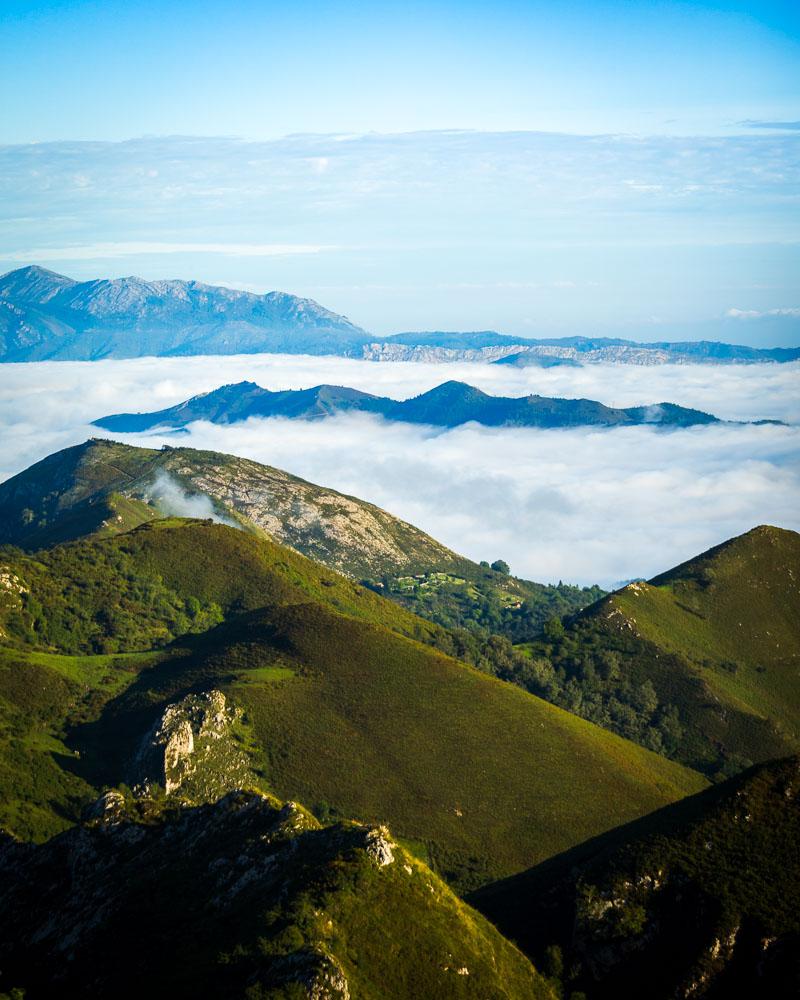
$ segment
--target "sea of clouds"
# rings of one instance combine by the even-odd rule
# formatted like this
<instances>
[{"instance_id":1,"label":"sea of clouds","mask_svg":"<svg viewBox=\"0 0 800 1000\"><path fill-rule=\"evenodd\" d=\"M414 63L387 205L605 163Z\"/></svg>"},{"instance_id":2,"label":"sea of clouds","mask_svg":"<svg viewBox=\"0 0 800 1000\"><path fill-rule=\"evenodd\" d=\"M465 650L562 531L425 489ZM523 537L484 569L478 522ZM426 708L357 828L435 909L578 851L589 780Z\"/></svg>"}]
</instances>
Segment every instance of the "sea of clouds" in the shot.
<instances>
[{"instance_id":1,"label":"sea of clouds","mask_svg":"<svg viewBox=\"0 0 800 1000\"><path fill-rule=\"evenodd\" d=\"M404 399L454 377L496 394L521 395L528 393L592 398L617 407L671 401L709 411L732 422L771 418L785 421L787 426L721 425L666 432L653 428L551 430L486 428L473 424L451 430L392 423L361 413L312 422L260 418L227 427L198 422L183 433L116 435L118 440L153 447L169 444L222 450L281 467L304 478L377 503L474 559L507 559L515 573L535 580L612 584L634 577L650 576L760 522L800 529L800 364L739 366L597 366L544 370L475 364L380 364L346 359L263 355L4 365L0 368L0 425L5 443L0 478L7 478L56 450L106 433L90 426L91 420L112 412L160 409L223 384L248 378L269 389L310 387L325 381Z\"/></svg>"}]
</instances>

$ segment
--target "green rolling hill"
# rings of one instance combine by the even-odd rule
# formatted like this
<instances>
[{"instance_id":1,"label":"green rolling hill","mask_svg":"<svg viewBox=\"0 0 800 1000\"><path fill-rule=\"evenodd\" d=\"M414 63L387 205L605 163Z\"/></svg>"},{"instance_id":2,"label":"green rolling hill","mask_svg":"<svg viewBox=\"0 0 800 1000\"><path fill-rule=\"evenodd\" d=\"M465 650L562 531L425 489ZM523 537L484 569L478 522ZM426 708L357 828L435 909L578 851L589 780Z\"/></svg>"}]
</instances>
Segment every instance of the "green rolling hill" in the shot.
<instances>
[{"instance_id":1,"label":"green rolling hill","mask_svg":"<svg viewBox=\"0 0 800 1000\"><path fill-rule=\"evenodd\" d=\"M790 753L800 747L800 534L762 525L711 550L648 582L635 582L597 602L567 622L565 630L554 623L540 641L524 647L531 658L529 688L620 733L718 778L756 762Z\"/></svg>"},{"instance_id":2,"label":"green rolling hill","mask_svg":"<svg viewBox=\"0 0 800 1000\"><path fill-rule=\"evenodd\" d=\"M143 449L104 440L93 440L51 455L0 485L0 540L31 550L91 534L103 536L121 532L166 513L218 518L270 537L343 574L368 583L373 589L446 627L475 626L518 642L534 636L546 619L585 607L603 593L597 588L582 588L561 584L554 586L524 581L464 558L413 526L368 503L302 480L280 470L231 455L185 448Z\"/></svg>"},{"instance_id":3,"label":"green rolling hill","mask_svg":"<svg viewBox=\"0 0 800 1000\"><path fill-rule=\"evenodd\" d=\"M636 582L563 619L561 601L580 600L469 562L379 509L236 457L182 449L149 450L91 441L50 457L0 487L0 997L82 997L163 995L345 1000L420 997L621 1000L791 995L800 980L798 757L772 760L709 788L707 782L800 747L798 716L800 535L770 527L756 528L647 583ZM539 639L514 648L498 636L471 638L416 615L489 629L491 596L513 620L520 604ZM139 960L120 978L134 940ZM486 621L470 618L469 600L481 605ZM475 655L479 670L453 655ZM367 565L369 587L356 582Z\"/></svg>"},{"instance_id":4,"label":"green rolling hill","mask_svg":"<svg viewBox=\"0 0 800 1000\"><path fill-rule=\"evenodd\" d=\"M6 751L0 770L4 827L38 840L70 825L101 788L150 781L138 765L144 742L162 723L182 774L188 768L201 791L192 797L213 799L225 786L228 767L236 783L249 782L280 796L308 802L319 814L386 823L459 888L512 872L702 787L702 777L410 638L436 642L436 627L351 582L271 542L227 526L175 519L155 522L109 538L71 543L31 556L9 548L3 551L3 578L8 581L0 671L0 715ZM192 698L219 691L230 724L221 743L209 743ZM166 724L181 715L175 734ZM230 747L221 757L213 748Z\"/></svg>"}]
</instances>

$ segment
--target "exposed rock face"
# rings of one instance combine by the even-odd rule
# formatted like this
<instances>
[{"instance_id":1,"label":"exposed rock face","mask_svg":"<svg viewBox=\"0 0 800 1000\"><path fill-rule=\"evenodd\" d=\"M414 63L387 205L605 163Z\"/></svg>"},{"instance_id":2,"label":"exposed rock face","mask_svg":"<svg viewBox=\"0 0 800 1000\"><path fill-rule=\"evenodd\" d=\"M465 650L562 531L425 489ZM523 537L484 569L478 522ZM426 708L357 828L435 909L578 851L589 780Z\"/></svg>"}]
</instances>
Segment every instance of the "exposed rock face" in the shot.
<instances>
[{"instance_id":1,"label":"exposed rock face","mask_svg":"<svg viewBox=\"0 0 800 1000\"><path fill-rule=\"evenodd\" d=\"M613 343L577 338L568 338L560 343L514 342L513 338L505 337L502 343L468 347L451 347L421 342L411 343L412 335L403 335L403 342L392 340L364 344L361 356L370 361L390 361L441 362L466 361L496 363L507 358L509 363L523 368L539 360L584 364L609 363L642 366L654 366L666 364L720 364L791 361L796 359L795 350L770 351L725 344L693 343L688 342L641 344L627 341ZM419 340L424 341L427 337L422 333Z\"/></svg>"},{"instance_id":2,"label":"exposed rock face","mask_svg":"<svg viewBox=\"0 0 800 1000\"><path fill-rule=\"evenodd\" d=\"M86 818L90 820L98 820L108 824L113 824L121 821L125 810L125 798L121 793L115 790L109 790L100 797L86 812Z\"/></svg>"},{"instance_id":3,"label":"exposed rock face","mask_svg":"<svg viewBox=\"0 0 800 1000\"><path fill-rule=\"evenodd\" d=\"M416 565L449 567L456 564L458 557L450 550L419 530L369 503L308 483L280 470L235 457L216 463L191 461L197 453L176 451L165 456L164 465L198 490L262 528L278 541L340 572L359 578L383 573L390 569L401 571Z\"/></svg>"},{"instance_id":4,"label":"exposed rock face","mask_svg":"<svg viewBox=\"0 0 800 1000\"><path fill-rule=\"evenodd\" d=\"M134 766L133 784L144 795L152 783L163 784L168 795L181 791L196 801L209 801L229 790L248 784L249 762L245 753L237 746L231 730L238 717L237 711L228 706L224 694L217 689L199 694L189 695L168 707L145 739Z\"/></svg>"},{"instance_id":5,"label":"exposed rock face","mask_svg":"<svg viewBox=\"0 0 800 1000\"><path fill-rule=\"evenodd\" d=\"M83 512L102 511L95 523L98 527L108 508L102 501L112 492L147 503L153 499L155 482L161 472L175 477L189 494L204 493L218 510L252 522L280 542L329 567L357 579L394 573L445 570L461 565L464 559L425 533L376 506L292 476L287 472L236 456L185 448L137 449L98 439L60 452L36 467L0 484L0 541L26 544L45 525L54 526L78 506Z\"/></svg>"},{"instance_id":6,"label":"exposed rock face","mask_svg":"<svg viewBox=\"0 0 800 1000\"><path fill-rule=\"evenodd\" d=\"M341 964L331 955L321 948L316 948L286 956L273 971L274 980L282 985L297 984L302 985L309 1000L350 1000L350 991L348 982Z\"/></svg>"},{"instance_id":7,"label":"exposed rock face","mask_svg":"<svg viewBox=\"0 0 800 1000\"><path fill-rule=\"evenodd\" d=\"M454 361L492 362L498 359L517 354L526 349L522 344L515 344L477 348L452 348L422 345L410 345L387 342L371 343L364 346L362 355L365 360L394 362L401 361L444 363Z\"/></svg>"},{"instance_id":8,"label":"exposed rock face","mask_svg":"<svg viewBox=\"0 0 800 1000\"><path fill-rule=\"evenodd\" d=\"M365 849L367 853L375 862L380 867L392 864L394 861L394 855L392 849L396 845L389 840L389 833L386 827L379 827L369 830L366 836L366 840Z\"/></svg>"}]
</instances>

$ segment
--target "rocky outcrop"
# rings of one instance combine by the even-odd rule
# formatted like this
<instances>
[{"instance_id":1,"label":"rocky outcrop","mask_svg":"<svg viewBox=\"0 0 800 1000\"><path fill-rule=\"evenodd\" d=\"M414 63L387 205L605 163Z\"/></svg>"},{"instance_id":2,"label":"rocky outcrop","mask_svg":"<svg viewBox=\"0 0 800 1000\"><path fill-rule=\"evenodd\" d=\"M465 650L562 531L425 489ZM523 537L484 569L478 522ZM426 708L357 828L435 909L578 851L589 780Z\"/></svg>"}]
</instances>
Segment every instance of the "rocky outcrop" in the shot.
<instances>
[{"instance_id":1,"label":"rocky outcrop","mask_svg":"<svg viewBox=\"0 0 800 1000\"><path fill-rule=\"evenodd\" d=\"M271 972L271 978L278 985L285 987L296 984L303 988L308 1000L350 1000L351 995L347 979L341 964L330 954L320 947L290 954L282 959Z\"/></svg>"},{"instance_id":2,"label":"rocky outcrop","mask_svg":"<svg viewBox=\"0 0 800 1000\"><path fill-rule=\"evenodd\" d=\"M207 461L205 453L176 449L164 454L160 464L194 489L210 497L223 508L256 525L278 541L335 570L359 579L418 566L445 568L456 565L460 557L418 529L371 504L301 480L283 471L240 458L214 456L216 461Z\"/></svg>"},{"instance_id":3,"label":"rocky outcrop","mask_svg":"<svg viewBox=\"0 0 800 1000\"><path fill-rule=\"evenodd\" d=\"M144 740L133 767L132 784L139 795L147 795L153 784L162 785L168 795L180 792L195 801L210 801L229 790L249 785L251 772L248 757L240 748L234 737L233 728L241 712L228 706L225 696L220 690L211 690L200 694L192 694L168 706Z\"/></svg>"},{"instance_id":4,"label":"rocky outcrop","mask_svg":"<svg viewBox=\"0 0 800 1000\"><path fill-rule=\"evenodd\" d=\"M515 1000L554 1000L554 994L523 957L462 903L419 861L414 866L386 829L344 822L324 829L301 805L253 792L232 792L212 805L177 808L170 800L136 798L113 791L100 798L88 822L38 846L0 837L0 995L24 987L26 997L84 1000L203 997L324 1000L437 998L452 1000L469 996Z\"/></svg>"},{"instance_id":5,"label":"rocky outcrop","mask_svg":"<svg viewBox=\"0 0 800 1000\"><path fill-rule=\"evenodd\" d=\"M369 857L380 867L392 864L394 860L393 848L397 845L391 842L387 828L382 826L368 830L366 837L365 849Z\"/></svg>"}]
</instances>

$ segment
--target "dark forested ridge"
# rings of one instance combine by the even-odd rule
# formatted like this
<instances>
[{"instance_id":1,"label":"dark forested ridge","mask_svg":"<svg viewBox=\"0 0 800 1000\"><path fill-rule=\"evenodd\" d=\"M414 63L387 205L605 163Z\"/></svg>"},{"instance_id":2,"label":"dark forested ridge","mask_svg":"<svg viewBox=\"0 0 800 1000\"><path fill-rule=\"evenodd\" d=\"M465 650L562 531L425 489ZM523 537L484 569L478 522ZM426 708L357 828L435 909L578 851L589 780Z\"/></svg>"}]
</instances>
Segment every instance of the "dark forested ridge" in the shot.
<instances>
[{"instance_id":1,"label":"dark forested ridge","mask_svg":"<svg viewBox=\"0 0 800 1000\"><path fill-rule=\"evenodd\" d=\"M281 417L295 419L319 419L339 413L356 411L377 414L388 420L445 427L453 427L472 422L490 426L557 428L587 426L619 427L640 425L682 427L717 423L717 418L708 413L667 402L624 408L609 407L595 400L554 398L535 395L520 397L493 396L462 382L448 381L416 397L399 401L340 386L322 385L308 389L269 391L250 381L227 385L156 412L111 414L94 420L94 425L116 433L134 433L155 427L180 428L198 420L227 424L255 417Z\"/></svg>"},{"instance_id":2,"label":"dark forested ridge","mask_svg":"<svg viewBox=\"0 0 800 1000\"><path fill-rule=\"evenodd\" d=\"M697 996L713 998L794 997L800 987L800 869L797 847L800 836L800 759L794 757L755 767L747 773L587 843L526 872L475 893L470 900L546 969L561 974L565 996L585 995L589 1000L636 1000L645 995L656 1000Z\"/></svg>"}]
</instances>

